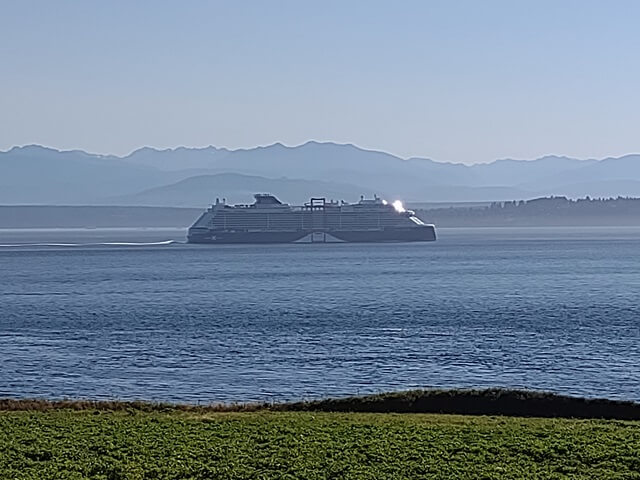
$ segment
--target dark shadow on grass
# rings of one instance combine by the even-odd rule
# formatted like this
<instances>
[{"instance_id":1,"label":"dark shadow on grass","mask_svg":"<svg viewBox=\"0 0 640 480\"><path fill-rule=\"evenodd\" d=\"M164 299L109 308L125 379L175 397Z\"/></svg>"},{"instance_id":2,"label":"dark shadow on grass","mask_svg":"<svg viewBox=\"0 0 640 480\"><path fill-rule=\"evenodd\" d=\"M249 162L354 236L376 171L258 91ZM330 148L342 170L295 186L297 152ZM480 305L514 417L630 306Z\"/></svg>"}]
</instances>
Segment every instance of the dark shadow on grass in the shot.
<instances>
[{"instance_id":1,"label":"dark shadow on grass","mask_svg":"<svg viewBox=\"0 0 640 480\"><path fill-rule=\"evenodd\" d=\"M487 389L485 390L419 390L400 392L394 392L372 395L285 404L277 407L290 411L305 410L318 411L353 412L435 413L473 415L491 415L531 417L593 418L635 420L640 419L640 403L601 399L590 399L558 395L554 393L522 390Z\"/></svg>"}]
</instances>

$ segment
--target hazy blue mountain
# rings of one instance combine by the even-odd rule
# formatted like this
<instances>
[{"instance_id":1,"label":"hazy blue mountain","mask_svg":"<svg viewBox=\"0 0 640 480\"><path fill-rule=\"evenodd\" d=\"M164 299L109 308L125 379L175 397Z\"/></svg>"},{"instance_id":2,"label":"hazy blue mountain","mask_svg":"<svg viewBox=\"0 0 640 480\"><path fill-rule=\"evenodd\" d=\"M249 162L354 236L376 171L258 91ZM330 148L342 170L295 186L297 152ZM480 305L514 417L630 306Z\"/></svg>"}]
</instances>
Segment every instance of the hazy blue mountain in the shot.
<instances>
[{"instance_id":1,"label":"hazy blue mountain","mask_svg":"<svg viewBox=\"0 0 640 480\"><path fill-rule=\"evenodd\" d=\"M570 178L572 174L595 162L594 160L580 160L559 156L546 156L538 159L528 161L508 159L500 159L488 164L479 164L468 167L474 176L473 184L478 186L499 185L514 185L526 189L538 190L548 184L549 179L564 176Z\"/></svg>"},{"instance_id":2,"label":"hazy blue mountain","mask_svg":"<svg viewBox=\"0 0 640 480\"><path fill-rule=\"evenodd\" d=\"M424 202L483 202L490 201L504 201L516 199L530 199L539 195L535 192L529 191L514 187L486 186L488 187L471 187L463 185L446 185L442 186L431 186L420 193L399 194L391 197L401 199L409 203L414 204Z\"/></svg>"},{"instance_id":3,"label":"hazy blue mountain","mask_svg":"<svg viewBox=\"0 0 640 480\"><path fill-rule=\"evenodd\" d=\"M588 162L562 157L546 157L534 161L500 160L490 164L468 165L437 162L429 159L415 158L405 160L387 153L362 149L350 144L321 143L312 141L295 147L288 147L278 143L265 147L232 151L210 147L199 149L178 149L158 151L142 149L131 154L127 159L143 156L162 158L155 163L166 169L175 169L179 165L185 165L191 168L209 169L211 173L235 173L273 178L285 177L332 181L339 179L343 182L366 186L379 193L386 192L389 196L410 198L414 200L486 200L485 195L492 195L491 199L508 199L503 195L530 195L545 185L532 185L531 182L582 168Z\"/></svg>"},{"instance_id":4,"label":"hazy blue mountain","mask_svg":"<svg viewBox=\"0 0 640 480\"><path fill-rule=\"evenodd\" d=\"M114 204L168 206L197 206L204 207L214 202L216 197L220 199L226 198L228 203L253 203L253 194L263 192L269 192L279 197L283 202L297 204L308 201L311 196L319 196L337 200L356 201L360 194L372 196L374 192L365 187L341 183L282 178L274 179L230 173L190 177L170 185L148 189L137 194L111 198L108 202Z\"/></svg>"},{"instance_id":5,"label":"hazy blue mountain","mask_svg":"<svg viewBox=\"0 0 640 480\"><path fill-rule=\"evenodd\" d=\"M175 181L183 177L179 174L131 164L117 157L91 154L79 151L62 151L33 145L24 147L16 147L7 152L0 152L0 203L61 203L94 202L105 196L138 191L142 189Z\"/></svg>"},{"instance_id":6,"label":"hazy blue mountain","mask_svg":"<svg viewBox=\"0 0 640 480\"><path fill-rule=\"evenodd\" d=\"M139 148L122 159L134 164L153 167L168 171L175 171L191 169L207 170L213 168L216 162L222 159L232 152L224 148L217 148L212 146L201 148L192 148L180 147L173 149L167 149L161 150L148 147Z\"/></svg>"},{"instance_id":7,"label":"hazy blue mountain","mask_svg":"<svg viewBox=\"0 0 640 480\"><path fill-rule=\"evenodd\" d=\"M273 191L285 201L297 203L313 194L350 200L372 193L414 202L487 201L532 198L543 195L594 196L640 195L640 154L600 160L579 160L566 157L550 156L530 161L504 159L485 164L468 165L447 163L421 158L402 159L388 153L363 149L351 144L322 143L312 141L292 148L278 143L269 146L232 150L214 147L165 149L141 148L124 157L97 155L79 151L63 151L37 146L16 147L0 154L0 203L107 204L111 202L140 202L145 205L203 205L218 197L226 196L231 201L248 201L255 191Z\"/></svg>"},{"instance_id":8,"label":"hazy blue mountain","mask_svg":"<svg viewBox=\"0 0 640 480\"><path fill-rule=\"evenodd\" d=\"M486 164L468 165L439 162L423 158L402 159L388 153L363 149L354 145L311 141L298 146L288 147L278 143L269 146L231 151L212 147L157 150L146 147L135 151L123 159L139 164L153 166L167 170L176 170L188 168L206 169L216 172L238 173L271 177L285 176L299 178L314 178L332 181L338 178L354 181L364 178L369 183L379 183L383 174L385 186L396 181L405 184L412 181L410 177L418 175L420 184L436 185L511 186L578 169L597 161L591 160L583 161L565 157L549 156L529 161L505 159Z\"/></svg>"},{"instance_id":9,"label":"hazy blue mountain","mask_svg":"<svg viewBox=\"0 0 640 480\"><path fill-rule=\"evenodd\" d=\"M190 168L208 169L213 173L236 173L274 178L282 177L314 179L328 181L340 180L346 182L368 186L380 192L385 191L394 196L403 195L418 198L428 195L428 190L441 191L438 187L483 187L482 191L491 192L487 187L500 189L513 188L522 193L546 190L549 185L575 184L580 181L591 182L604 177L597 170L633 170L636 177L640 180L640 173L630 165L624 165L626 156L615 168L608 167L609 160L581 160L557 156L548 156L530 161L503 159L486 164L467 165L438 162L430 159L416 158L405 160L387 153L362 149L350 144L321 143L312 141L295 147L288 147L278 143L265 147L232 151L213 147L198 149L178 149L158 151L146 148L135 152L126 159L148 158L145 164L154 164L162 168L174 170L181 165ZM584 170L584 176L576 176Z\"/></svg>"},{"instance_id":10,"label":"hazy blue mountain","mask_svg":"<svg viewBox=\"0 0 640 480\"><path fill-rule=\"evenodd\" d=\"M352 202L358 200L361 194L370 198L375 194L390 200L402 199L408 202L436 202L443 198L451 202L462 202L477 199L510 200L516 198L531 198L534 193L511 187L501 187L433 186L423 191L420 196L400 195L358 185L343 183L282 178L278 179L231 173L194 176L166 186L152 188L136 194L106 198L106 204L161 206L204 206L213 202L215 197L224 198L231 203L243 203L252 202L254 193L265 192L273 193L287 203L301 204L309 200L310 196L320 196L330 199Z\"/></svg>"},{"instance_id":11,"label":"hazy blue mountain","mask_svg":"<svg viewBox=\"0 0 640 480\"><path fill-rule=\"evenodd\" d=\"M565 186L580 184L593 185L601 182L640 181L640 155L629 155L617 158L608 158L598 161L594 160L584 161L579 168L564 172L557 172L556 174L545 177L536 183L531 183L522 184L525 188L529 186L544 190L553 189L561 189ZM596 196L595 192L589 195ZM558 194L563 193L559 191Z\"/></svg>"},{"instance_id":12,"label":"hazy blue mountain","mask_svg":"<svg viewBox=\"0 0 640 480\"><path fill-rule=\"evenodd\" d=\"M412 176L413 169L409 163L395 156L382 152L364 150L352 145L342 145L331 143L308 142L300 146L288 147L278 143L265 147L227 151L216 150L211 147L203 149L191 149L188 155L180 149L158 152L164 169L175 169L177 165L186 165L190 168L208 169L210 173L234 173L272 178L300 178L332 182L338 180L344 182L365 185L377 191L398 191L409 188L409 184L421 188L425 179L413 183ZM150 154L148 150L133 152L127 159L136 161ZM439 183L434 177L433 183Z\"/></svg>"}]
</instances>

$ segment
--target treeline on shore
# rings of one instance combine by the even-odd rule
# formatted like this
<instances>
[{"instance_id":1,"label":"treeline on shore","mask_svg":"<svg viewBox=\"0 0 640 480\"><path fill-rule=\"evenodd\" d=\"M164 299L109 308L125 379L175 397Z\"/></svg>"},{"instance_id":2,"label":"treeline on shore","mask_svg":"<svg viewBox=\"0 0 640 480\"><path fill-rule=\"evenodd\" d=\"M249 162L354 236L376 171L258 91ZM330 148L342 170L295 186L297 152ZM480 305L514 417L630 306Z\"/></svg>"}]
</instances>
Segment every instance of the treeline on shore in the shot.
<instances>
[{"instance_id":1,"label":"treeline on shore","mask_svg":"<svg viewBox=\"0 0 640 480\"><path fill-rule=\"evenodd\" d=\"M619 197L615 198L592 198L572 199L562 196L553 196L527 200L496 202L483 206L473 206L437 208L418 210L417 214L426 221L433 223L440 227L448 227L517 226L640 226L640 198Z\"/></svg>"}]
</instances>

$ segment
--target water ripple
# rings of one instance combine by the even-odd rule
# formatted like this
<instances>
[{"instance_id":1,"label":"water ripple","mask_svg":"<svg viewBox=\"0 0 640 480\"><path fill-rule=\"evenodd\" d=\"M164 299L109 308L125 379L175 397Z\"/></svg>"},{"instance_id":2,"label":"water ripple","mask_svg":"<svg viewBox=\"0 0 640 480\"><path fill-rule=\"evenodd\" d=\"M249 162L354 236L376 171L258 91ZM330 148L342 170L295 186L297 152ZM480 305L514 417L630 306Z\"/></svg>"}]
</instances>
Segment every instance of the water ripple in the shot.
<instances>
[{"instance_id":1,"label":"water ripple","mask_svg":"<svg viewBox=\"0 0 640 480\"><path fill-rule=\"evenodd\" d=\"M0 285L0 395L18 396L119 398L198 402L296 399L423 387L511 387L544 389L570 394L640 400L640 306L636 301L640 285L640 232L623 230L608 238L606 231L561 236L531 231L528 236L466 231L443 233L439 242L429 245L237 246L204 249L178 244L158 249L155 240L145 238L139 247L106 245L112 241L52 242L77 244L79 248L7 249L0 251L2 275Z\"/></svg>"}]
</instances>

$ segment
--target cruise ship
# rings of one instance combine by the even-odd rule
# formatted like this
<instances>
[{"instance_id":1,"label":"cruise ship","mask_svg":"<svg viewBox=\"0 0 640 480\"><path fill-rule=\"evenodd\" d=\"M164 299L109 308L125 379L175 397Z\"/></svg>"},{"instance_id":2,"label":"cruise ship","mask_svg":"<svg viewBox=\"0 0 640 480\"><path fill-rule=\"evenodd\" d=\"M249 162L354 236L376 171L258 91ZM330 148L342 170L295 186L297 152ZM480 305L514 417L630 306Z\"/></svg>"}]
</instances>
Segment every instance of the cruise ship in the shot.
<instances>
[{"instance_id":1,"label":"cruise ship","mask_svg":"<svg viewBox=\"0 0 640 480\"><path fill-rule=\"evenodd\" d=\"M390 203L376 196L372 199L361 198L359 202L352 203L328 201L324 198L312 198L302 206L293 206L283 203L272 194L255 194L255 203L248 205L228 205L224 199L210 206L188 230L188 243L234 244L239 243L326 243L349 242L420 242L437 240L434 225L424 223L413 211L404 209L400 202Z\"/></svg>"}]
</instances>

